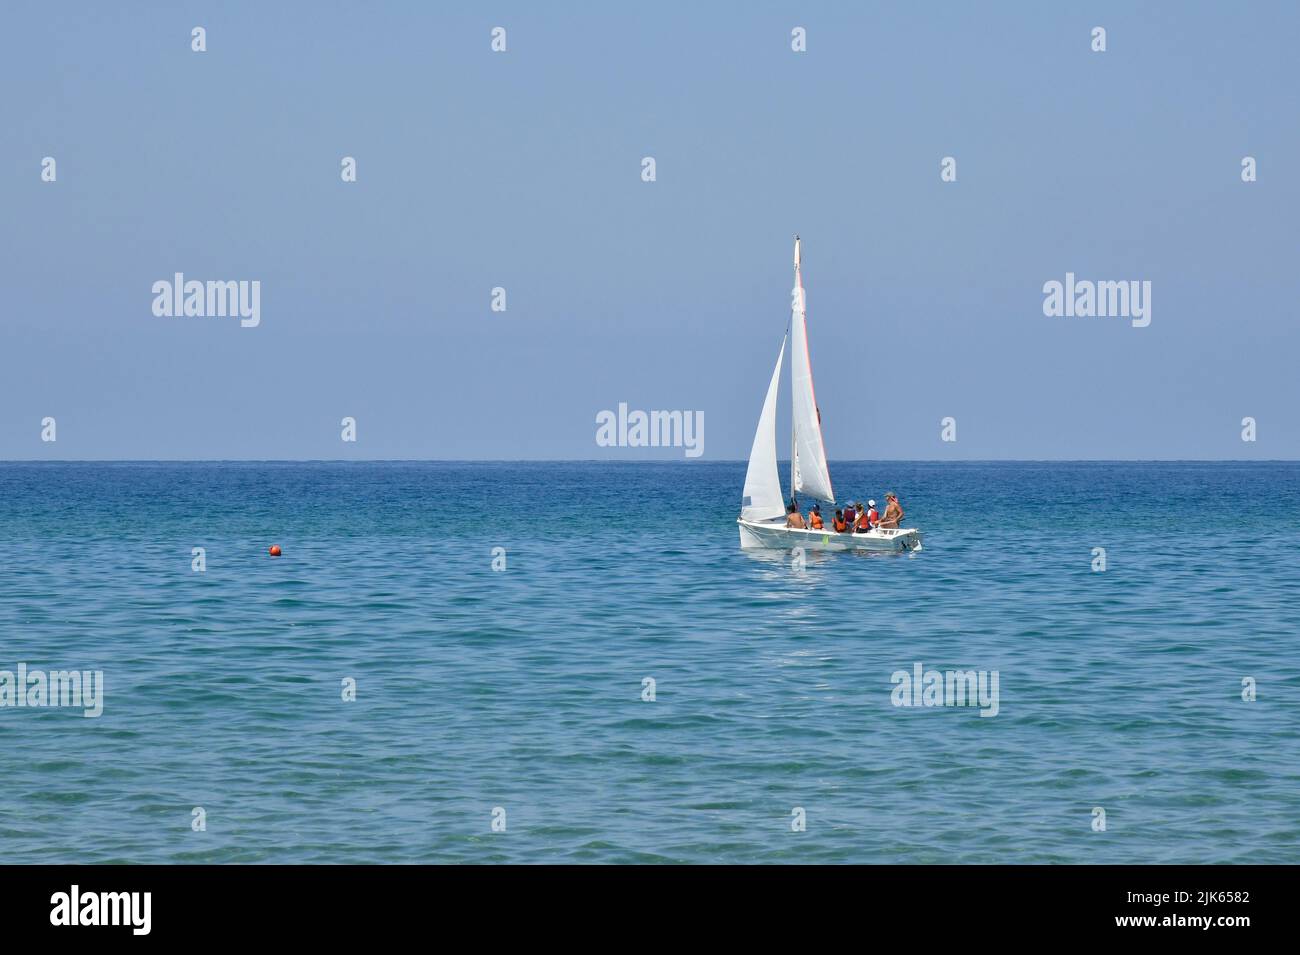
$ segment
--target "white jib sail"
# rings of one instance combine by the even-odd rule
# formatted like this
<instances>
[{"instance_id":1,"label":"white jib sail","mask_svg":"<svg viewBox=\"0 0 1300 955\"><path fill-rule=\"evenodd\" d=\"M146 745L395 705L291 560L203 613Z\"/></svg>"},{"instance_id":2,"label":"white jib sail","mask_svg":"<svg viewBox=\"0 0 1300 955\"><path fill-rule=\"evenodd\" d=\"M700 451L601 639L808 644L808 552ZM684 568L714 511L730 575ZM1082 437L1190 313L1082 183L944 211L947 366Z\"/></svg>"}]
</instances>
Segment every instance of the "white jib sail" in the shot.
<instances>
[{"instance_id":1,"label":"white jib sail","mask_svg":"<svg viewBox=\"0 0 1300 955\"><path fill-rule=\"evenodd\" d=\"M801 277L799 240L796 236L794 265L795 285L792 295L792 325L791 330L792 356L793 444L795 466L792 493L800 492L829 503L834 502L820 425L820 415L815 399L807 338L805 300Z\"/></svg>"},{"instance_id":2,"label":"white jib sail","mask_svg":"<svg viewBox=\"0 0 1300 955\"><path fill-rule=\"evenodd\" d=\"M779 382L786 342L784 338L771 379L753 442L743 492L741 517L746 520L763 521L783 516L785 511L777 464L776 439L776 406L779 388Z\"/></svg>"}]
</instances>

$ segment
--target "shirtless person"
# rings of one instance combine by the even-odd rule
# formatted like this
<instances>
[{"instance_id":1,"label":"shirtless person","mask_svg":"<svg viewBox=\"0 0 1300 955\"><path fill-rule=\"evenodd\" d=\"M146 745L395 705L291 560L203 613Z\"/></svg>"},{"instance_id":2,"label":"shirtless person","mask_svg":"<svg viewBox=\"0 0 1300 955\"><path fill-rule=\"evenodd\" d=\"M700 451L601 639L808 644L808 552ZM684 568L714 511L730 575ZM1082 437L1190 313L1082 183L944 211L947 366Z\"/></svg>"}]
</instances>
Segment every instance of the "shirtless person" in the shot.
<instances>
[{"instance_id":1,"label":"shirtless person","mask_svg":"<svg viewBox=\"0 0 1300 955\"><path fill-rule=\"evenodd\" d=\"M904 517L904 512L894 494L890 492L885 495L886 503L886 509L879 525L882 528L899 528L901 521Z\"/></svg>"},{"instance_id":2,"label":"shirtless person","mask_svg":"<svg viewBox=\"0 0 1300 955\"><path fill-rule=\"evenodd\" d=\"M797 503L792 502L788 507L787 522L785 527L789 528L807 529L803 516L799 512Z\"/></svg>"}]
</instances>

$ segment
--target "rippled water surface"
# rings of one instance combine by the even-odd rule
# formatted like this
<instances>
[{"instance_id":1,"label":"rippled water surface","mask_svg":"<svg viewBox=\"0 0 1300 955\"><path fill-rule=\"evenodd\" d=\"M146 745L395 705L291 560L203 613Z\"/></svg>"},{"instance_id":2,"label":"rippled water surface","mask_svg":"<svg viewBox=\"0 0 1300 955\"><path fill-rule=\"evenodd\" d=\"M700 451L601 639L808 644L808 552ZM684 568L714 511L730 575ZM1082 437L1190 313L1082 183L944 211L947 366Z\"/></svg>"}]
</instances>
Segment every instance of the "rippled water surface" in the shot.
<instances>
[{"instance_id":1,"label":"rippled water surface","mask_svg":"<svg viewBox=\"0 0 1300 955\"><path fill-rule=\"evenodd\" d=\"M1300 838L1300 465L833 463L837 491L859 498L897 490L926 547L910 557L810 554L801 573L787 556L740 551L734 521L744 464L0 464L0 668L103 670L104 715L88 720L77 709L0 707L0 844L5 862L1297 862ZM999 671L999 714L958 707L894 707L890 675L921 661L925 668ZM206 548L207 572L191 572L192 547ZM1092 572L1094 547L1106 548L1107 570ZM792 832L793 808L804 808L808 830ZM356 679L357 701L342 702L341 683ZM205 809L207 831L191 830L193 808ZM1106 832L1093 832L1094 806L1106 810ZM505 810L506 832L492 832L493 808ZM493 571L493 547L505 547L506 570ZM1254 703L1241 699L1245 677L1259 687ZM656 701L642 701L644 678L655 679Z\"/></svg>"}]
</instances>

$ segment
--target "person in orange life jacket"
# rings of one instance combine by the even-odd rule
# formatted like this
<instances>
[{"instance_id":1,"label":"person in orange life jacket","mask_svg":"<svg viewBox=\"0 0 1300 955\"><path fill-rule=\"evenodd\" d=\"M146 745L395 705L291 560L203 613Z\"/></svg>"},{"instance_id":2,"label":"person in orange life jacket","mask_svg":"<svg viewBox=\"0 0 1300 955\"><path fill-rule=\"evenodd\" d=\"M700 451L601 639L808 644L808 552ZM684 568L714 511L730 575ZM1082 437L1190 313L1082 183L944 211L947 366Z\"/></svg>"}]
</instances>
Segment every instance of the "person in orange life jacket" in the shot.
<instances>
[{"instance_id":1,"label":"person in orange life jacket","mask_svg":"<svg viewBox=\"0 0 1300 955\"><path fill-rule=\"evenodd\" d=\"M879 514L876 508L876 502L873 500L868 500L868 509L866 515L868 523L870 527L875 527L879 525Z\"/></svg>"},{"instance_id":2,"label":"person in orange life jacket","mask_svg":"<svg viewBox=\"0 0 1300 955\"><path fill-rule=\"evenodd\" d=\"M842 510L838 509L834 512L833 525L834 530L838 533L844 533L848 528L848 524L844 517Z\"/></svg>"},{"instance_id":3,"label":"person in orange life jacket","mask_svg":"<svg viewBox=\"0 0 1300 955\"><path fill-rule=\"evenodd\" d=\"M824 525L818 504L814 504L811 509L809 517L809 525L811 529L818 530L824 529Z\"/></svg>"},{"instance_id":4,"label":"person in orange life jacket","mask_svg":"<svg viewBox=\"0 0 1300 955\"><path fill-rule=\"evenodd\" d=\"M856 511L852 520L853 528L854 532L860 533L864 533L871 528L866 521L866 515L862 504L860 501L855 504Z\"/></svg>"}]
</instances>

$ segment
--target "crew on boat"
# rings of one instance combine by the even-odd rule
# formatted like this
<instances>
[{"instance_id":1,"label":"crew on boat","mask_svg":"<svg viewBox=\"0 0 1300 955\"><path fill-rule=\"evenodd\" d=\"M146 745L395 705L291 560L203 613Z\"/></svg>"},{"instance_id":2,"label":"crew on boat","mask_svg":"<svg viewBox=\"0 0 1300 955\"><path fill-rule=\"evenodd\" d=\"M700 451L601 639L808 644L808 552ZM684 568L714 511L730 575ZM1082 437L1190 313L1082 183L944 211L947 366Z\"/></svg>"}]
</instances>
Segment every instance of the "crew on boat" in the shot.
<instances>
[{"instance_id":1,"label":"crew on boat","mask_svg":"<svg viewBox=\"0 0 1300 955\"><path fill-rule=\"evenodd\" d=\"M880 528L899 528L904 516L904 512L900 505L896 496L892 491L885 495L886 509L884 514L879 523Z\"/></svg>"},{"instance_id":2,"label":"crew on boat","mask_svg":"<svg viewBox=\"0 0 1300 955\"><path fill-rule=\"evenodd\" d=\"M899 528L904 517L904 512L895 494L891 491L885 495L886 507L883 517L877 510L875 500L869 500L865 506L859 501L842 509L836 509L832 521L832 528L837 533L866 533L876 528L891 529ZM825 526L819 504L813 504L806 520L800 510L797 500L792 498L787 507L786 528L824 530Z\"/></svg>"}]
</instances>

